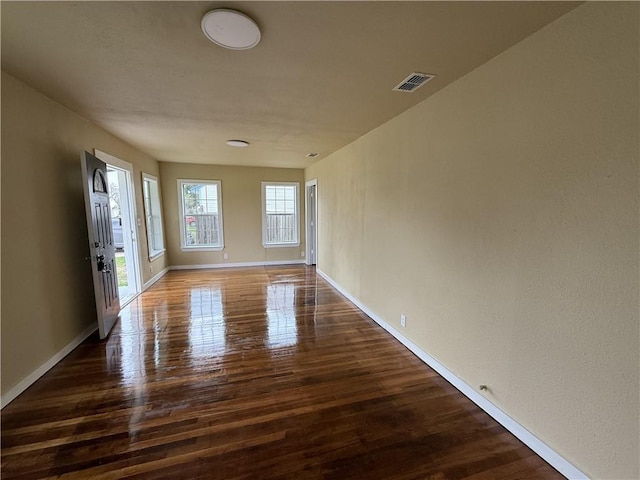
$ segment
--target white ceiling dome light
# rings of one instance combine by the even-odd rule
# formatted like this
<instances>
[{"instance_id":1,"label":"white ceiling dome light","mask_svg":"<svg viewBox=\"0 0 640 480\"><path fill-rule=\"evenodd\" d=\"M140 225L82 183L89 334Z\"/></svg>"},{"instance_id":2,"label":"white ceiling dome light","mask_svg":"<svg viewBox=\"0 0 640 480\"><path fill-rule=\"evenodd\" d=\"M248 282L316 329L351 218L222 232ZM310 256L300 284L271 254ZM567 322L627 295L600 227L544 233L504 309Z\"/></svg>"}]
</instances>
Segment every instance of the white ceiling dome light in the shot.
<instances>
[{"instance_id":1,"label":"white ceiling dome light","mask_svg":"<svg viewBox=\"0 0 640 480\"><path fill-rule=\"evenodd\" d=\"M237 11L228 9L217 9L207 12L203 17L201 23L202 30L209 40L222 47L235 50L244 50L253 48L258 44L261 38L261 33L259 28L255 21L246 15Z\"/></svg>"}]
</instances>

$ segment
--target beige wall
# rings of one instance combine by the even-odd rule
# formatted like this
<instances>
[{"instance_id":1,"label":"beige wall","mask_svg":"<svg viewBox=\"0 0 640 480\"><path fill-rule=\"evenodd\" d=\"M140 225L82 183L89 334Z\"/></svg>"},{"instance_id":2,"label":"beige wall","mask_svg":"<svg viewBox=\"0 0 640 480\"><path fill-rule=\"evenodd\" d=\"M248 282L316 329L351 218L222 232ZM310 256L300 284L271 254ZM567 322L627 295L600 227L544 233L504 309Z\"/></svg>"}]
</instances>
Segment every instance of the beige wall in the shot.
<instances>
[{"instance_id":1,"label":"beige wall","mask_svg":"<svg viewBox=\"0 0 640 480\"><path fill-rule=\"evenodd\" d=\"M307 179L318 178L319 218L319 267L360 301L474 388L483 383L489 386L488 398L566 459L595 479L639 479L639 231L638 227L639 169L639 3L586 3L432 97L305 171ZM406 330L399 326L400 313L407 314Z\"/></svg>"},{"instance_id":2,"label":"beige wall","mask_svg":"<svg viewBox=\"0 0 640 480\"><path fill-rule=\"evenodd\" d=\"M165 236L169 261L172 266L224 264L230 263L261 262L303 260L301 254L304 250L304 171L299 169L261 168L172 163L160 162L161 191L165 222ZM182 251L180 246L177 179L214 180L221 180L225 251ZM299 247L274 248L263 248L262 243L262 206L261 181L299 182L300 227L301 243ZM222 258L224 253L228 255L227 259Z\"/></svg>"},{"instance_id":3,"label":"beige wall","mask_svg":"<svg viewBox=\"0 0 640 480\"><path fill-rule=\"evenodd\" d=\"M2 77L2 132L1 145L2 167L2 255L2 341L1 366L3 395L62 349L96 320L90 265L84 258L89 255L80 163L80 151L98 148L133 164L138 215L142 217L141 170L158 175L158 163L65 108L3 72ZM144 282L150 279L145 233L143 228L139 234ZM162 271L166 265L165 257L154 261L154 272Z\"/></svg>"}]
</instances>

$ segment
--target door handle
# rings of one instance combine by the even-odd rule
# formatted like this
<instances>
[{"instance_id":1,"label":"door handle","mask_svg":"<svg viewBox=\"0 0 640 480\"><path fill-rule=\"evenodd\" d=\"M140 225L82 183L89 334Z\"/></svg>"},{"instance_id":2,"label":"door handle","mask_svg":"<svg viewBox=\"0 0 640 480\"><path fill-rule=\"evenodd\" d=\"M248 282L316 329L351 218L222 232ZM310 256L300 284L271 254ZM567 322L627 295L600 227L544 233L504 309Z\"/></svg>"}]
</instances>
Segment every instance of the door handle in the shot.
<instances>
[{"instance_id":1,"label":"door handle","mask_svg":"<svg viewBox=\"0 0 640 480\"><path fill-rule=\"evenodd\" d=\"M110 271L105 270L105 265L106 267L104 260L105 256L103 255L99 255L95 258L97 258L97 268L99 272L107 273L111 271L109 270Z\"/></svg>"},{"instance_id":2,"label":"door handle","mask_svg":"<svg viewBox=\"0 0 640 480\"><path fill-rule=\"evenodd\" d=\"M112 273L110 272L112 271L107 269L105 270L100 271L105 274L107 274Z\"/></svg>"}]
</instances>

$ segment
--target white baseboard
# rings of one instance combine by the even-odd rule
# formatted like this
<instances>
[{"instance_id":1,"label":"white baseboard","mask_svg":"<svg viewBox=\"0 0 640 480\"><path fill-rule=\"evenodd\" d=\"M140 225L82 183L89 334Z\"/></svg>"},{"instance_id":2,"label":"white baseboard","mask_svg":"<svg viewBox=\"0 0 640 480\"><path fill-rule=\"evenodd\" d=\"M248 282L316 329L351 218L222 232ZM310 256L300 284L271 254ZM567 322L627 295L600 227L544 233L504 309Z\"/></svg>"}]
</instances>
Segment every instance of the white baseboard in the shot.
<instances>
[{"instance_id":1,"label":"white baseboard","mask_svg":"<svg viewBox=\"0 0 640 480\"><path fill-rule=\"evenodd\" d=\"M170 269L171 268L167 267L157 274L144 284L142 288L142 292L146 291L149 288L155 283L163 277Z\"/></svg>"},{"instance_id":2,"label":"white baseboard","mask_svg":"<svg viewBox=\"0 0 640 480\"><path fill-rule=\"evenodd\" d=\"M87 338L98 329L97 322L88 327L68 344L24 379L6 393L1 396L0 403L0 408L3 408L16 398L54 366L69 354Z\"/></svg>"},{"instance_id":3,"label":"white baseboard","mask_svg":"<svg viewBox=\"0 0 640 480\"><path fill-rule=\"evenodd\" d=\"M253 262L230 263L212 264L184 265L177 265L169 267L172 270L206 269L225 268L248 267L267 266L290 265L304 264L306 260L302 259L300 260L285 260L275 261Z\"/></svg>"},{"instance_id":4,"label":"white baseboard","mask_svg":"<svg viewBox=\"0 0 640 480\"><path fill-rule=\"evenodd\" d=\"M400 342L425 363L432 368L474 403L487 413L568 479L573 480L582 480L590 478L560 455L524 427L454 374L437 360L428 354L397 330L373 312L361 302L347 292L330 277L319 269L315 271L337 290Z\"/></svg>"}]
</instances>

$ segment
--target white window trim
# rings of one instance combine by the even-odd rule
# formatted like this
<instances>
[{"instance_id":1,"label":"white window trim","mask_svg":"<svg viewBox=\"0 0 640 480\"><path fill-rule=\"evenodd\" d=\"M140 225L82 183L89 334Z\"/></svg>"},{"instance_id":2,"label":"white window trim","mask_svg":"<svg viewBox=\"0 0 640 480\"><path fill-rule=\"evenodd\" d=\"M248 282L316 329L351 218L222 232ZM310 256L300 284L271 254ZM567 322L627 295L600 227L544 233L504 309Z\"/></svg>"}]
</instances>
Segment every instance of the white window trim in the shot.
<instances>
[{"instance_id":1,"label":"white window trim","mask_svg":"<svg viewBox=\"0 0 640 480\"><path fill-rule=\"evenodd\" d=\"M317 264L318 258L318 185L317 178L305 182L304 198L305 202L305 263L308 265ZM308 197L308 188L315 185L316 189L315 192L316 196L314 204L313 214L312 215ZM315 223L312 230L310 223L310 218L314 219ZM312 246L315 250L314 254L311 253ZM314 235L313 241L308 240ZM316 234L312 235L311 230Z\"/></svg>"},{"instance_id":2,"label":"white window trim","mask_svg":"<svg viewBox=\"0 0 640 480\"><path fill-rule=\"evenodd\" d=\"M186 179L177 179L178 201L179 224L180 238L180 246L181 250L186 252L203 251L220 251L224 250L223 204L222 201L222 189L220 180ZM220 238L220 246L204 246L200 245L194 246L190 246L186 245L185 226L183 221L184 217L184 200L182 194L184 184L208 184L217 186L218 198L218 207Z\"/></svg>"},{"instance_id":3,"label":"white window trim","mask_svg":"<svg viewBox=\"0 0 640 480\"><path fill-rule=\"evenodd\" d=\"M262 243L264 248L275 248L298 247L301 245L300 239L300 186L299 182L277 182L265 181L261 183L262 205ZM295 214L296 234L297 242L281 243L266 243L267 234L266 231L267 220L266 207L266 186L274 185L295 186L296 190L295 197L296 200L295 205Z\"/></svg>"},{"instance_id":4,"label":"white window trim","mask_svg":"<svg viewBox=\"0 0 640 480\"><path fill-rule=\"evenodd\" d=\"M142 185L143 205L145 224L145 231L147 239L148 259L152 261L165 254L166 250L166 244L164 235L163 220L162 204L160 192L160 187L158 178L150 174L142 172ZM148 214L144 199L144 185L145 181L155 182L157 187L158 195L159 216L161 220L160 225L160 233L162 240L163 249L152 251L150 228L147 221Z\"/></svg>"}]
</instances>

